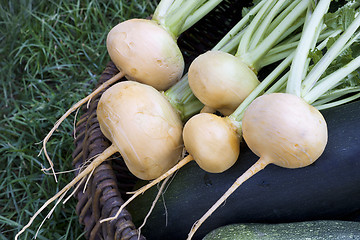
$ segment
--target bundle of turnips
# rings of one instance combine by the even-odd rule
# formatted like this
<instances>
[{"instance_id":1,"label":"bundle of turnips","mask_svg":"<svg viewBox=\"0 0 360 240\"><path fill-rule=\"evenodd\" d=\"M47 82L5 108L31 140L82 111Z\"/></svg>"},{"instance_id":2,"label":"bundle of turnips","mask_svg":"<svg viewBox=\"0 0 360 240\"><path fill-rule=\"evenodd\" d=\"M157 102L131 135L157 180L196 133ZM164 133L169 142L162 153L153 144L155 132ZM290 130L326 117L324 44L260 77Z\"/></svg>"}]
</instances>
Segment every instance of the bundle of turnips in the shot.
<instances>
[{"instance_id":1,"label":"bundle of turnips","mask_svg":"<svg viewBox=\"0 0 360 240\"><path fill-rule=\"evenodd\" d=\"M288 56L291 52L288 46L298 41L296 37L286 38L293 32L297 30L300 31L298 25L305 16L308 3L302 3L298 2L291 4L287 1L278 1L274 8L268 8L276 2L271 1L270 6L268 1L263 0L258 4L236 24L212 50L200 56L200 58L209 53L213 54L215 58L208 67L205 63L202 63L204 72L211 72L220 71L222 66L230 65L231 72L226 70L229 68L223 69L224 82L237 83L241 88L245 88L250 84L252 87L243 93L242 100L260 83L250 66L246 66L240 61L240 65L245 67L239 69L238 60L239 59L226 52L232 52L237 50L242 40L260 33L254 30L248 31L259 25L261 29L271 26L275 30L268 33L270 37L265 37L265 40L259 41L259 45L266 42L266 47L263 46L262 51L256 51L259 57L264 55L264 61L260 60L257 61L263 65L270 64L272 58L280 59ZM185 128L182 136L186 144L186 140L193 139L192 143L184 148L191 154L180 161L173 167L153 181L149 185L134 193L120 208L115 216L102 220L102 222L112 220L118 217L123 208L144 191L161 181L189 162L194 160L198 163L200 167L209 172L219 173L225 171L235 163L239 154L239 150L240 140L236 132L234 135L232 131L222 132L218 131L216 136L203 134L199 137L193 138ZM178 82L173 88L179 88L195 94L190 83L191 73L191 68L198 58L191 65L188 75ZM228 85L216 91L220 94L208 92L204 94L213 99L218 98L221 103L227 96L227 90L238 92ZM211 127L217 127L216 119L209 124L204 120L200 119L199 124L194 132L198 132L204 129L204 132L209 131ZM276 56L275 51L268 55L269 50L274 49L274 44L278 52L286 46L286 51L279 56ZM217 146L215 147L210 144L206 144L202 139L212 140ZM289 29L289 26L297 20L296 27ZM212 83L207 82L206 88L201 89L205 92L207 87L211 87ZM193 122L194 116L184 125L189 126L189 122ZM230 61L224 61L224 57L230 56ZM225 76L233 76L234 79L229 79ZM234 102L240 103L239 99L234 99ZM228 125L225 121L222 126ZM216 70L207 70L212 68L216 68ZM226 155L231 155L231 157L223 157ZM218 83L217 85L221 86L224 84ZM199 117L204 116L200 113ZM222 161L217 160L221 157ZM220 121L224 120L218 117ZM224 147L219 148L220 145Z\"/></svg>"},{"instance_id":2,"label":"bundle of turnips","mask_svg":"<svg viewBox=\"0 0 360 240\"><path fill-rule=\"evenodd\" d=\"M183 137L185 148L189 155L182 160L167 172L147 185L137 191L123 204L118 213L135 198L191 161L195 160L198 165L205 171L213 173L220 173L225 171L231 167L237 160L240 153L240 145L242 138L242 118L247 107L255 98L264 93L278 92L282 92L289 73L285 73L295 55L295 49L289 52L287 47L286 54L280 56L287 57L279 63L275 64L276 67L268 74L258 86L251 91L251 92L234 112L228 116L223 116L204 112L193 116L186 122L183 131ZM320 42L317 48L319 51L325 48L327 43L338 36L343 31L343 27L331 27L324 24L319 24L319 31L314 43ZM335 14L340 21L348 13L349 9L353 10L357 5L349 5L340 10ZM255 16L252 21L256 20L256 14L262 7L265 2L263 0L250 11L248 15ZM280 47L287 46L295 41L298 44L297 38L291 38L273 49L279 50ZM248 28L243 28L246 30L238 32L240 36L236 41L238 46L239 39L243 39ZM210 66L204 66L209 68L214 67L211 63ZM224 98L218 98L220 102ZM234 43L234 38L230 43ZM228 91L233 91L232 87ZM225 98L228 93L224 93ZM221 87L217 87L221 91ZM333 19L328 20L333 22Z\"/></svg>"},{"instance_id":3,"label":"bundle of turnips","mask_svg":"<svg viewBox=\"0 0 360 240\"><path fill-rule=\"evenodd\" d=\"M214 173L224 172L236 162L240 154L240 145L244 139L248 146L260 159L235 182L204 216L195 223L189 234L188 239L192 238L198 228L242 183L269 164L290 168L298 168L310 165L320 157L327 144L327 125L319 110L352 101L360 96L360 83L357 71L360 65L360 59L356 45L359 38L360 17L357 2L350 2L341 7L334 13L329 12L330 0L313 1L267 0L258 1L212 50L200 55L191 63L188 73L184 73L184 61L176 41L180 34L188 29L219 4L221 0L181 1L161 0L151 20L133 19L120 23L109 32L107 42L109 56L120 72L87 97L75 104L55 125L43 142L43 149L52 169L53 164L47 153L45 145L53 132L70 113L91 99L94 95L107 88L101 96L96 112L102 133L113 144L98 156L69 183L41 207L18 234L16 238L29 227L39 213L54 201L58 200L54 207L64 198L72 187L85 181L98 165L117 152L121 154L130 172L140 179L154 181L134 193L115 215L100 222L116 219L125 206L137 196L167 177L189 162L195 160L203 170ZM257 73L266 66L272 70L262 79L258 79ZM128 80L113 84L125 76ZM188 154L184 159L184 149Z\"/></svg>"},{"instance_id":4,"label":"bundle of turnips","mask_svg":"<svg viewBox=\"0 0 360 240\"><path fill-rule=\"evenodd\" d=\"M320 0L313 12L309 13L299 44L295 52L289 72L283 75L284 80L280 80L285 86L279 84L277 90L271 89L271 91L255 98L252 96L229 117L238 127L236 132L242 134L245 141L250 149L258 156L259 160L237 179L234 183L214 205L195 223L188 236L188 240L192 238L196 231L202 224L241 184L258 172L262 170L269 164L273 164L287 168L299 168L308 166L318 159L325 149L327 142L327 127L326 122L319 110L312 106L320 97L326 98L326 93L331 94L332 90L338 91L337 98L330 97L322 107L331 107L358 98L360 94L355 92L349 96L347 90L349 82L359 85L359 79L354 80L352 75L360 66L360 56L352 55L351 47L356 48L356 43L359 39L360 14L349 6L345 6L344 14L348 17L344 22L345 30L335 39L327 40L327 49L321 44L316 49L316 44L324 21L324 17L329 8L330 0ZM311 51L324 50L325 54L320 56L309 69ZM326 71L333 62L333 72L327 74ZM304 91L307 82L312 82L311 87ZM269 82L265 79L262 83L261 90L266 90L262 88ZM254 91L254 97L260 91ZM343 63L337 65L337 60ZM346 91L341 91L342 87Z\"/></svg>"},{"instance_id":5,"label":"bundle of turnips","mask_svg":"<svg viewBox=\"0 0 360 240\"><path fill-rule=\"evenodd\" d=\"M72 106L55 124L43 141L43 150L51 168L43 170L52 170L56 181L56 175L53 168L53 164L47 152L46 145L51 136L63 121L74 111L87 102L90 102L93 97L114 83L125 77L129 80L136 81L147 84L161 91L166 90L176 83L182 77L184 69L184 60L181 52L177 44L178 37L185 31L196 23L219 4L223 1L221 0L202 0L196 1L180 0L176 1L172 0L161 0L156 8L151 20L147 19L131 19L120 23L111 29L107 37L106 44L109 56L120 72L105 82L89 95Z\"/></svg>"}]
</instances>

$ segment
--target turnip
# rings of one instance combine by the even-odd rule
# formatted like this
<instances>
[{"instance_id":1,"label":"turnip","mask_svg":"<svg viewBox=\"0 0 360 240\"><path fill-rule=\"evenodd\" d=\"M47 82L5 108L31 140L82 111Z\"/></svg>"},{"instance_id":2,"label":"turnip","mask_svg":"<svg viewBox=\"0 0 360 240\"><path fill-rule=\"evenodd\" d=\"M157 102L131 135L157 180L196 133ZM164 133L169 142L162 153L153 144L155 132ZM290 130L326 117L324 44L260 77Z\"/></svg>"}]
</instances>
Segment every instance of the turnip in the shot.
<instances>
[{"instance_id":1,"label":"turnip","mask_svg":"<svg viewBox=\"0 0 360 240\"><path fill-rule=\"evenodd\" d=\"M175 37L172 36L154 20L138 19L131 19L121 23L112 28L107 37L107 48L111 59L119 70L124 73L127 79L145 83L154 87L159 90L166 90L181 78L184 68L184 60L181 52L176 42Z\"/></svg>"},{"instance_id":2,"label":"turnip","mask_svg":"<svg viewBox=\"0 0 360 240\"><path fill-rule=\"evenodd\" d=\"M52 162L47 152L46 145L50 137L59 126L71 113L90 100L97 94L105 89L112 84L125 76L128 80L133 80L148 84L161 91L166 90L181 78L184 70L184 60L181 52L177 44L177 40L178 36L192 26L219 4L223 0L205 0L193 1L179 0L175 1L171 0L161 0L156 8L151 20L145 19L132 19L122 22L117 25L108 33L106 46L111 59L119 70L119 73L100 86L89 95L72 106L55 124L43 141L43 145L42 149L50 165L50 169L53 171L56 182L57 181Z\"/></svg>"},{"instance_id":3,"label":"turnip","mask_svg":"<svg viewBox=\"0 0 360 240\"><path fill-rule=\"evenodd\" d=\"M207 218L243 183L252 176L263 169L269 164L273 164L288 168L299 168L308 166L318 159L326 147L327 139L327 128L325 120L319 110L312 106L320 97L326 98L326 93L341 85L338 84L360 67L360 56L356 57L346 64L341 64L340 68L329 74L325 72L331 63L337 65L334 60L339 56L343 60L350 56L341 56L360 36L356 32L360 25L360 16L358 15L346 30L328 49L325 54L311 69L308 73L303 71L308 69L309 59L309 51L314 45L318 36L317 30L322 23L324 15L328 10L330 1L320 0L304 28L301 39L288 74L283 75L287 81L286 93L269 93L258 97L254 100L249 98L244 101L252 102L247 106L238 108L229 118L238 122L239 128L237 132L241 132L248 146L260 158L257 162L238 178L235 182L224 194L194 225L188 235L188 239L192 238L196 231ZM304 83L312 82L313 84L308 91L300 95L301 90L304 89ZM350 98L346 96L340 100L342 104ZM351 99L358 98L360 94L354 94ZM337 97L343 96L350 92L344 92ZM319 76L314 81L313 76Z\"/></svg>"},{"instance_id":4,"label":"turnip","mask_svg":"<svg viewBox=\"0 0 360 240\"><path fill-rule=\"evenodd\" d=\"M149 86L131 81L125 81L116 84L103 93L98 104L97 112L97 116L102 133L116 146L116 151L120 152L129 170L138 178L150 180L155 178L161 175L178 162L181 157L183 144L181 136L182 132L182 122L176 111L160 92Z\"/></svg>"},{"instance_id":5,"label":"turnip","mask_svg":"<svg viewBox=\"0 0 360 240\"><path fill-rule=\"evenodd\" d=\"M188 74L189 84L195 96L208 108L220 111L222 114L227 115L231 114L259 83L256 73L263 67L273 62L261 63L271 48L278 44L288 36L300 28L304 21L304 16L311 1L296 1L276 0L266 1L264 0L259 3L261 7L245 30L238 42L238 48L235 54L230 54L223 51L210 51L203 54L196 58L192 63L189 68ZM287 55L283 53L291 54L289 51L277 50L283 52L277 56L273 53L273 59L279 60ZM291 43L295 43L296 39L293 38L285 44L288 48ZM283 44L282 49L286 48Z\"/></svg>"},{"instance_id":6,"label":"turnip","mask_svg":"<svg viewBox=\"0 0 360 240\"><path fill-rule=\"evenodd\" d=\"M184 70L184 61L180 50L176 42L179 35L192 26L221 2L223 0L210 0L190 1L182 0L178 1L168 0L162 0L158 5L153 15L151 20L145 19L131 19L120 23L113 28L109 33L107 37L107 47L110 57L120 71L130 80L138 81L152 86L159 90L166 90L181 78Z\"/></svg>"}]
</instances>

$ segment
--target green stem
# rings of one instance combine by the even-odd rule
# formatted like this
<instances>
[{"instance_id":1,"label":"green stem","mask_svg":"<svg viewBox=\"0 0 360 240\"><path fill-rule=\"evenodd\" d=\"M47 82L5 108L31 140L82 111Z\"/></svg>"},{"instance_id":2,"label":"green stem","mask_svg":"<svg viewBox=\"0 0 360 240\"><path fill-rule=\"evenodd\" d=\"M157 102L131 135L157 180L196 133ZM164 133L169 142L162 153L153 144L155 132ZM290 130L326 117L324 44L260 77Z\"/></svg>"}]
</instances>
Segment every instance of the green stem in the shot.
<instances>
[{"instance_id":1,"label":"green stem","mask_svg":"<svg viewBox=\"0 0 360 240\"><path fill-rule=\"evenodd\" d=\"M289 36L288 35L286 39L280 39L281 43L280 42L276 43L280 45L276 45L278 46L285 45L283 44L288 44L294 42L298 42L300 40L302 32L301 31L297 33L293 33L293 34ZM303 26L305 22L305 18L303 18L300 20L302 24ZM299 28L301 27L300 25Z\"/></svg>"},{"instance_id":2,"label":"green stem","mask_svg":"<svg viewBox=\"0 0 360 240\"><path fill-rule=\"evenodd\" d=\"M182 79L169 89L168 90L164 92L164 94L173 107L179 112L180 116L184 123L188 118L189 118L200 111L203 107L204 105L196 98L191 89L188 82L187 74L185 75L184 75Z\"/></svg>"},{"instance_id":3,"label":"green stem","mask_svg":"<svg viewBox=\"0 0 360 240\"><path fill-rule=\"evenodd\" d=\"M282 34L275 43L276 44L280 43L280 42L284 41L284 43L286 42L290 43L294 41L297 39L299 40L301 36L301 33L295 34L294 33L296 30L300 28L304 25L305 19L304 17L300 17L300 19L299 19Z\"/></svg>"},{"instance_id":4,"label":"green stem","mask_svg":"<svg viewBox=\"0 0 360 240\"><path fill-rule=\"evenodd\" d=\"M259 69L279 61L285 58L291 54L295 50L297 45L298 45L298 42L294 42L292 43L284 44L284 45L271 49L257 64Z\"/></svg>"},{"instance_id":5,"label":"green stem","mask_svg":"<svg viewBox=\"0 0 360 240\"><path fill-rule=\"evenodd\" d=\"M303 99L310 104L311 104L316 101L319 97L331 89L338 84L341 80L354 71L358 68L360 67L360 56L358 56L346 65L319 81L317 85L312 88L307 94L303 96Z\"/></svg>"},{"instance_id":6,"label":"green stem","mask_svg":"<svg viewBox=\"0 0 360 240\"><path fill-rule=\"evenodd\" d=\"M169 11L165 19L165 23L164 27L177 38L180 35L182 27L188 17L207 0L200 0L196 1L188 0L183 1L175 7Z\"/></svg>"},{"instance_id":7,"label":"green stem","mask_svg":"<svg viewBox=\"0 0 360 240\"><path fill-rule=\"evenodd\" d=\"M285 9L272 21L270 25L266 30L266 31L265 35L269 35L280 23L289 13L298 3L298 1L292 1L292 5Z\"/></svg>"},{"instance_id":8,"label":"green stem","mask_svg":"<svg viewBox=\"0 0 360 240\"><path fill-rule=\"evenodd\" d=\"M266 94L277 92L281 91L281 88L282 90L285 85L285 88L288 80L289 72L287 72L283 77L275 82L272 87L269 88L266 92ZM327 43L329 39L335 35L339 34L339 32L337 31L332 35L327 36L324 40L323 38L322 41L318 46L317 48L320 50L324 49L325 48Z\"/></svg>"},{"instance_id":9,"label":"green stem","mask_svg":"<svg viewBox=\"0 0 360 240\"><path fill-rule=\"evenodd\" d=\"M187 0L173 0L173 2L169 9L168 8L168 13L175 11L176 11L176 9L180 7L183 2Z\"/></svg>"},{"instance_id":10,"label":"green stem","mask_svg":"<svg viewBox=\"0 0 360 240\"><path fill-rule=\"evenodd\" d=\"M278 80L268 89L267 89L265 93L267 94L274 93L281 91L281 89L283 89L286 85L287 79L288 81L289 72L287 72Z\"/></svg>"},{"instance_id":11,"label":"green stem","mask_svg":"<svg viewBox=\"0 0 360 240\"><path fill-rule=\"evenodd\" d=\"M288 6L289 2L290 1L284 0L280 0L275 2L277 3L271 8L270 12L266 15L264 19L261 23L257 28L253 35L249 44L249 49L254 49L263 38L264 37L267 30L274 19L284 7Z\"/></svg>"},{"instance_id":12,"label":"green stem","mask_svg":"<svg viewBox=\"0 0 360 240\"><path fill-rule=\"evenodd\" d=\"M355 19L341 36L335 42L321 59L308 74L306 78L303 82L302 89L302 95L306 95L315 84L319 80L321 76L337 56L354 42L360 34L357 34L354 38L353 35L360 25L360 14ZM349 43L349 41L352 37L352 39Z\"/></svg>"},{"instance_id":13,"label":"green stem","mask_svg":"<svg viewBox=\"0 0 360 240\"><path fill-rule=\"evenodd\" d=\"M258 64L259 68L260 69L271 64L283 59L287 56L293 51L295 51L296 47L300 44L298 43L300 42L292 40L294 41L289 41L289 43L285 43L273 48L260 60ZM328 40L331 37L335 37L340 34L343 31L339 29L340 30L335 30L325 31L319 36L318 41Z\"/></svg>"},{"instance_id":14,"label":"green stem","mask_svg":"<svg viewBox=\"0 0 360 240\"><path fill-rule=\"evenodd\" d=\"M324 104L326 104L336 99L338 99L346 95L357 92L360 92L360 86L354 86L356 87L351 86L346 88L338 89L331 91L330 92L323 95L317 100L313 103L313 106L320 106Z\"/></svg>"},{"instance_id":15,"label":"green stem","mask_svg":"<svg viewBox=\"0 0 360 240\"><path fill-rule=\"evenodd\" d=\"M280 91L286 83L288 79L289 72L283 73L291 64L295 56L296 52L294 51L290 54L264 79L250 94L229 117L233 122L237 122L240 124L244 113L249 104L257 97L265 92L267 94ZM319 43L317 48L320 50L324 49L326 47L327 41L334 35L330 35L320 43ZM276 80L281 74L283 74L280 79ZM273 84L269 89L268 87L272 84Z\"/></svg>"},{"instance_id":16,"label":"green stem","mask_svg":"<svg viewBox=\"0 0 360 240\"><path fill-rule=\"evenodd\" d=\"M178 36L192 26L201 19L224 0L166 0L161 0L158 5L153 15L153 20L157 22L162 26L177 40Z\"/></svg>"},{"instance_id":17,"label":"green stem","mask_svg":"<svg viewBox=\"0 0 360 240\"><path fill-rule=\"evenodd\" d=\"M231 48L225 45L229 44L231 42L236 43L236 46L238 46L240 39L237 39L237 37L242 37L244 33L244 28L248 23L250 19L250 17L258 13L261 8L265 3L267 1L261 1L250 10L233 28L214 46L213 50L219 50L225 48ZM235 37L238 41L234 41Z\"/></svg>"},{"instance_id":18,"label":"green stem","mask_svg":"<svg viewBox=\"0 0 360 240\"><path fill-rule=\"evenodd\" d=\"M349 102L353 101L359 98L360 98L360 93L358 93L356 94L343 99L329 103L317 106L314 106L319 110L321 110L331 108L337 106L342 105Z\"/></svg>"},{"instance_id":19,"label":"green stem","mask_svg":"<svg viewBox=\"0 0 360 240\"><path fill-rule=\"evenodd\" d=\"M290 73L287 85L287 92L295 95L300 97L301 84L304 74L304 70L308 68L306 66L309 52L313 47L317 41L317 38L319 33L319 29L322 25L324 15L327 13L331 0L320 0L308 22L306 22L300 41L299 45L297 48L295 57L293 61L290 69Z\"/></svg>"},{"instance_id":20,"label":"green stem","mask_svg":"<svg viewBox=\"0 0 360 240\"><path fill-rule=\"evenodd\" d=\"M157 6L154 13L152 17L152 19L159 23L160 25L164 26L165 24L165 18L167 14L169 9L173 3L174 0L161 0Z\"/></svg>"},{"instance_id":21,"label":"green stem","mask_svg":"<svg viewBox=\"0 0 360 240\"><path fill-rule=\"evenodd\" d=\"M255 67L256 63L272 48L277 41L293 24L304 12L308 8L309 0L301 0L298 5L294 8L272 32L263 40L261 42L256 48L249 51L241 55L241 59L245 62L250 66Z\"/></svg>"},{"instance_id":22,"label":"green stem","mask_svg":"<svg viewBox=\"0 0 360 240\"><path fill-rule=\"evenodd\" d=\"M179 32L180 35L182 33L191 27L197 22L210 12L213 9L223 1L224 0L209 0L205 3L199 8L191 15L187 18L184 24Z\"/></svg>"},{"instance_id":23,"label":"green stem","mask_svg":"<svg viewBox=\"0 0 360 240\"><path fill-rule=\"evenodd\" d=\"M240 40L243 36L245 32L244 30L234 36L224 45L220 48L217 48L220 46L216 45L212 50L216 51L217 50L218 50L229 53L235 51L236 51L236 49Z\"/></svg>"},{"instance_id":24,"label":"green stem","mask_svg":"<svg viewBox=\"0 0 360 240\"><path fill-rule=\"evenodd\" d=\"M265 2L264 4L249 25L244 35L239 44L238 50L235 56L241 56L245 54L248 51L250 42L251 41L251 37L257 28L262 19L264 18L273 4L274 4L275 0L262 0Z\"/></svg>"}]
</instances>

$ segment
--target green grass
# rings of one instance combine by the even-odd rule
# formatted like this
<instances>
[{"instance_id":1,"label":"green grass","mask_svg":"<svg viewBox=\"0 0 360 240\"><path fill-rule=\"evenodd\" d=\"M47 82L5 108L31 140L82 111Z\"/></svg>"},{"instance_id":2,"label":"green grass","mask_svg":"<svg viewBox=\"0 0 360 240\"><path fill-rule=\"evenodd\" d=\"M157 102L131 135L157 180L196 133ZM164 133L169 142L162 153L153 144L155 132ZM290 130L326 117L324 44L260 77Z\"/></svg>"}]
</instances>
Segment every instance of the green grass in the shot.
<instances>
[{"instance_id":1,"label":"green grass","mask_svg":"<svg viewBox=\"0 0 360 240\"><path fill-rule=\"evenodd\" d=\"M52 0L24 0L10 1L0 0L0 90L1 94L0 109L0 164L0 239L13 239L15 235L48 198L52 196L73 177L73 173L62 174L58 176L59 182L55 183L54 178L41 172L42 165L49 167L43 154L38 156L41 147L40 143L58 118L73 104L91 92L109 59L105 44L106 35L111 28L121 21L135 17L147 17L154 9L156 1L144 0ZM83 229L75 212L76 199L72 198L68 203L58 206L50 219L45 222L38 235L38 239L83 239ZM52 137L48 145L48 150L54 162L56 171L65 171L72 168L73 139L72 135L74 118L73 113L60 127ZM42 220L47 215L48 207L19 239L32 239Z\"/></svg>"}]
</instances>

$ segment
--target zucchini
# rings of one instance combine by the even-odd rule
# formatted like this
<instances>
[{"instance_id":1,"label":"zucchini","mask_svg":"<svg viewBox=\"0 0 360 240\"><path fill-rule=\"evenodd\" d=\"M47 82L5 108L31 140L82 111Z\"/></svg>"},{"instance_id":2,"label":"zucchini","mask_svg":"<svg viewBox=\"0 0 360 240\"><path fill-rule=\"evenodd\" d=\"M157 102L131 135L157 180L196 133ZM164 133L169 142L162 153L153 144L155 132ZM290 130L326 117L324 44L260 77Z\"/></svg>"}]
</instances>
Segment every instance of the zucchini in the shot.
<instances>
[{"instance_id":1,"label":"zucchini","mask_svg":"<svg viewBox=\"0 0 360 240\"><path fill-rule=\"evenodd\" d=\"M234 223L274 223L319 220L360 220L355 218L360 211L360 101L344 105L322 111L328 125L329 133L329 140L323 155L313 164L307 167L298 169L286 169L274 165L270 165L247 181L228 198L225 204L216 211L199 229L193 239L200 239L212 230L222 226ZM212 174L199 169L194 160L178 171L163 195L162 199L157 203L142 232L149 240L162 239L185 239L194 222L200 218L233 183L235 179L248 169L258 158L245 145L241 150L240 158L234 166L222 174ZM133 216L133 221L137 226L141 224L151 205L157 193L157 188L152 188L136 199L127 207Z\"/></svg>"},{"instance_id":2,"label":"zucchini","mask_svg":"<svg viewBox=\"0 0 360 240\"><path fill-rule=\"evenodd\" d=\"M221 227L210 232L203 240L305 240L341 240L360 239L360 222L344 221L334 221L324 220L322 221L312 221L291 223L275 224L234 224Z\"/></svg>"}]
</instances>

